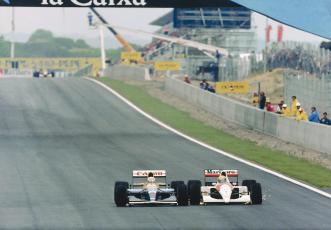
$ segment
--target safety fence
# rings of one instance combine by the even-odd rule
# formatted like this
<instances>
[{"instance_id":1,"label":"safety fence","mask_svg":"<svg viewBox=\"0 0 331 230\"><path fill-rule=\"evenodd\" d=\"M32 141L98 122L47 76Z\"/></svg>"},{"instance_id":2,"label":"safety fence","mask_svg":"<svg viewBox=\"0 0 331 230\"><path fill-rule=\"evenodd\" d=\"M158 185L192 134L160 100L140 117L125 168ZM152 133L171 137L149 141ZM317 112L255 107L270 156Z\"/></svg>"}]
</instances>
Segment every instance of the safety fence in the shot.
<instances>
[{"instance_id":1,"label":"safety fence","mask_svg":"<svg viewBox=\"0 0 331 230\"><path fill-rule=\"evenodd\" d=\"M320 113L324 112L331 113L331 75L321 75L320 78L310 74L305 73L301 73L293 71L286 71L284 74L284 98L286 99L286 103L290 105L290 99L292 96L296 96L306 111L309 111L312 106L316 107Z\"/></svg>"},{"instance_id":2,"label":"safety fence","mask_svg":"<svg viewBox=\"0 0 331 230\"><path fill-rule=\"evenodd\" d=\"M331 51L326 49L321 48L317 45L309 43L295 42L283 42L281 43L274 43L269 46L266 53L267 59L266 65L268 69L281 68L287 68L295 70L300 70L310 74L321 76L331 74Z\"/></svg>"}]
</instances>

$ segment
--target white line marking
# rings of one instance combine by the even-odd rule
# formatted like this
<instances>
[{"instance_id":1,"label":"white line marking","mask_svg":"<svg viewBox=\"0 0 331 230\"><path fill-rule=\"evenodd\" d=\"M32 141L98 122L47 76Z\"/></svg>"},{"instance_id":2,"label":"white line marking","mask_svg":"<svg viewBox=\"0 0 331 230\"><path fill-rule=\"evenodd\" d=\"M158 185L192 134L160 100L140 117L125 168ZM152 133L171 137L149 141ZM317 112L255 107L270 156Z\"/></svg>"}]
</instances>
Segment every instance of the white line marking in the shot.
<instances>
[{"instance_id":1,"label":"white line marking","mask_svg":"<svg viewBox=\"0 0 331 230\"><path fill-rule=\"evenodd\" d=\"M263 167L254 163L245 160L226 152L199 141L176 130L167 125L155 118L143 111L128 100L112 89L106 85L94 79L89 78L85 78L85 79L93 82L99 85L107 90L124 102L138 112L155 123L164 128L188 140L206 148L213 151L245 164L280 178L292 183L310 190L328 198L331 198L331 194L328 193L316 188L301 182L293 179L284 175Z\"/></svg>"}]
</instances>

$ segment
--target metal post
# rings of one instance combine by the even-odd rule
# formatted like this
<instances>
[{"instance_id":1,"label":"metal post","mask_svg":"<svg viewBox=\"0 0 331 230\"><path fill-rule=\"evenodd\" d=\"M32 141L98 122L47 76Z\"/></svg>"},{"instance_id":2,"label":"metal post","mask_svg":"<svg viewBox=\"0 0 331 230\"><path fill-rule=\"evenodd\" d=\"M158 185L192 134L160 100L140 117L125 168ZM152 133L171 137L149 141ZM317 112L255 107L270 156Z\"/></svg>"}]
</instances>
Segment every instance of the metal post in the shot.
<instances>
[{"instance_id":1,"label":"metal post","mask_svg":"<svg viewBox=\"0 0 331 230\"><path fill-rule=\"evenodd\" d=\"M220 67L221 55L217 50L216 55L216 64L215 62L216 66L214 79L215 82L218 82L219 80L219 76L220 70L219 72ZM224 80L224 76L222 74L221 78L221 82L225 81Z\"/></svg>"},{"instance_id":2,"label":"metal post","mask_svg":"<svg viewBox=\"0 0 331 230\"><path fill-rule=\"evenodd\" d=\"M99 25L100 37L100 41L101 57L101 61L102 73L103 75L105 68L106 70L106 54L105 49L104 34L103 25Z\"/></svg>"},{"instance_id":3,"label":"metal post","mask_svg":"<svg viewBox=\"0 0 331 230\"><path fill-rule=\"evenodd\" d=\"M12 18L11 23L12 34L11 39L11 51L10 56L12 59L15 58L15 10L13 6L11 9Z\"/></svg>"},{"instance_id":4,"label":"metal post","mask_svg":"<svg viewBox=\"0 0 331 230\"><path fill-rule=\"evenodd\" d=\"M265 34L265 44L264 57L265 61L264 59L264 72L267 72L267 68L268 54L268 44L267 37ZM266 25L265 30L267 30L269 25L268 17L266 17ZM264 32L267 33L267 31Z\"/></svg>"}]
</instances>

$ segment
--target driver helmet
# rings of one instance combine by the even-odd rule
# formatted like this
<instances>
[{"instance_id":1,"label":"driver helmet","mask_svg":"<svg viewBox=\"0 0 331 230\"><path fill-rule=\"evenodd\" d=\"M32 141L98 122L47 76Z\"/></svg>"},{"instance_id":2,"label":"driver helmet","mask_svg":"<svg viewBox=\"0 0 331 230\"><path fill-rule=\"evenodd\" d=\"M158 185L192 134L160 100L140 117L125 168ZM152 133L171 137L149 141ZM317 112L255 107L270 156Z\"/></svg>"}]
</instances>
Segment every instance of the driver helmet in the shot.
<instances>
[{"instance_id":1,"label":"driver helmet","mask_svg":"<svg viewBox=\"0 0 331 230\"><path fill-rule=\"evenodd\" d=\"M226 172L222 171L224 172L221 172L220 176L218 177L217 182L219 183L223 182L226 177Z\"/></svg>"}]
</instances>

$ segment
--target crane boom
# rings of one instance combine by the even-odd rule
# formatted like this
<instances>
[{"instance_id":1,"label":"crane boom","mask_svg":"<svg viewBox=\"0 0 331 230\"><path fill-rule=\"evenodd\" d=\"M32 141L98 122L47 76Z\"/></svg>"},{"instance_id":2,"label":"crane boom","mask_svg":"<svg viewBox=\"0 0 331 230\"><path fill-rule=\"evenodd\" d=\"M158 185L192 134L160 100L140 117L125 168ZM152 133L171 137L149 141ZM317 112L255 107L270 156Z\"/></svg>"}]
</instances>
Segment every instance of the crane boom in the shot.
<instances>
[{"instance_id":1,"label":"crane boom","mask_svg":"<svg viewBox=\"0 0 331 230\"><path fill-rule=\"evenodd\" d=\"M92 7L90 7L91 11L96 15L103 24L107 26L108 30L112 33L120 44L124 47L126 51L131 52L136 52L136 51L121 35L111 26L109 24L97 11L97 10Z\"/></svg>"}]
</instances>

